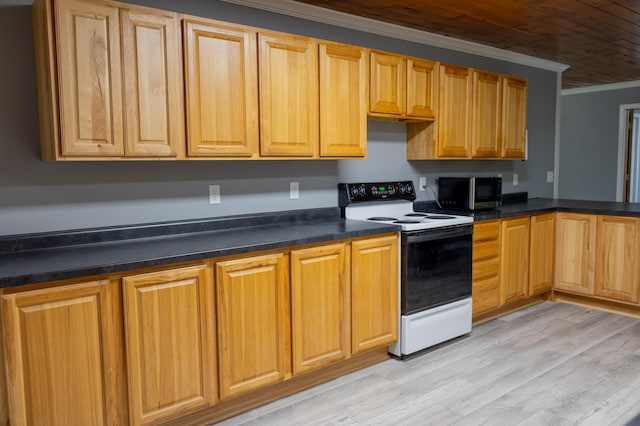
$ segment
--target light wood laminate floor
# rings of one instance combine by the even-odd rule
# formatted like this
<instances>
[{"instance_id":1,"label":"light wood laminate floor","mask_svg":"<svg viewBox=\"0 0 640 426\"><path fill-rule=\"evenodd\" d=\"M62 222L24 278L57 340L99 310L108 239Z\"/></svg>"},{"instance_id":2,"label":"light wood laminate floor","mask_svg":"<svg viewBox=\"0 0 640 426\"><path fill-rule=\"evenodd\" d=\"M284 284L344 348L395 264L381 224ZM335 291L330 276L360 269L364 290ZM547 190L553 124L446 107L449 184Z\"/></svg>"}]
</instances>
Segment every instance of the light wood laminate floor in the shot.
<instances>
[{"instance_id":1,"label":"light wood laminate floor","mask_svg":"<svg viewBox=\"0 0 640 426\"><path fill-rule=\"evenodd\" d=\"M543 303L475 327L470 335L417 357L403 361L392 359L266 405L219 423L226 426L239 425L487 425L619 425L640 424L640 420L633 420L640 412L640 319L628 317L563 303Z\"/></svg>"}]
</instances>

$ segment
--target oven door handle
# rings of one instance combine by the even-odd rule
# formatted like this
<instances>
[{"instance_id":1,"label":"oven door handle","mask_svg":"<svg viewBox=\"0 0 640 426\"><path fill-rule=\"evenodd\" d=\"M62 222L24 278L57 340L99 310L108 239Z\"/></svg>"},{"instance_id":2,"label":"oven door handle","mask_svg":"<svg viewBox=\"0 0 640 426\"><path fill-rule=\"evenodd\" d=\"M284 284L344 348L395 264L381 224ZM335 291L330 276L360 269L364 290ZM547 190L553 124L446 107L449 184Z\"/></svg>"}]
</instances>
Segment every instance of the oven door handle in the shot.
<instances>
[{"instance_id":1,"label":"oven door handle","mask_svg":"<svg viewBox=\"0 0 640 426\"><path fill-rule=\"evenodd\" d=\"M453 238L472 234L472 226L464 227L464 228L436 230L431 231L427 232L422 232L418 234L406 234L406 243L417 243L438 240L448 238Z\"/></svg>"}]
</instances>

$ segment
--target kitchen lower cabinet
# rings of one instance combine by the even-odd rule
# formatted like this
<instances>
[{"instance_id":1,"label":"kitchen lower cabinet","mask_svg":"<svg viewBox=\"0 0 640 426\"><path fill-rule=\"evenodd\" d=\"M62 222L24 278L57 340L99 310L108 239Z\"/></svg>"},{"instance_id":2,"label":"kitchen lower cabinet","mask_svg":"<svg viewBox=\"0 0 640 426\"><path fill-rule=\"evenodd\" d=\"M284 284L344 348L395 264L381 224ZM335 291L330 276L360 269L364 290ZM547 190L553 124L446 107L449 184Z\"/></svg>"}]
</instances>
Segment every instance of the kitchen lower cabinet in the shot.
<instances>
[{"instance_id":1,"label":"kitchen lower cabinet","mask_svg":"<svg viewBox=\"0 0 640 426\"><path fill-rule=\"evenodd\" d=\"M554 288L580 294L589 295L594 295L595 277L596 233L597 220L595 215L559 212L556 217L556 258Z\"/></svg>"},{"instance_id":2,"label":"kitchen lower cabinet","mask_svg":"<svg viewBox=\"0 0 640 426\"><path fill-rule=\"evenodd\" d=\"M217 398L216 380L216 368L215 331L213 276L212 269L205 264L128 276L122 278L128 377L129 385L130 425L152 424L174 418L214 404Z\"/></svg>"},{"instance_id":3,"label":"kitchen lower cabinet","mask_svg":"<svg viewBox=\"0 0 640 426\"><path fill-rule=\"evenodd\" d=\"M348 256L344 243L291 251L291 299L293 375L318 368L341 359L346 359L350 354L350 288Z\"/></svg>"},{"instance_id":4,"label":"kitchen lower cabinet","mask_svg":"<svg viewBox=\"0 0 640 426\"><path fill-rule=\"evenodd\" d=\"M259 387L281 381L290 376L290 306L288 260L284 253L271 254L226 261L216 263L216 284L220 387L220 395L222 399L237 395Z\"/></svg>"},{"instance_id":5,"label":"kitchen lower cabinet","mask_svg":"<svg viewBox=\"0 0 640 426\"><path fill-rule=\"evenodd\" d=\"M127 424L125 399L121 325L117 283L106 280L100 280L3 295L2 299L10 425L49 425L56 426L79 425L116 425Z\"/></svg>"},{"instance_id":6,"label":"kitchen lower cabinet","mask_svg":"<svg viewBox=\"0 0 640 426\"><path fill-rule=\"evenodd\" d=\"M528 296L529 260L529 237L530 229L528 217L514 219L502 220L501 224L500 239L500 271L501 293L501 304L513 302Z\"/></svg>"},{"instance_id":7,"label":"kitchen lower cabinet","mask_svg":"<svg viewBox=\"0 0 640 426\"><path fill-rule=\"evenodd\" d=\"M398 328L398 236L390 236L353 241L351 245L352 276L351 289L352 317L352 350L354 354L368 349L395 342L397 338Z\"/></svg>"},{"instance_id":8,"label":"kitchen lower cabinet","mask_svg":"<svg viewBox=\"0 0 640 426\"><path fill-rule=\"evenodd\" d=\"M472 305L472 309L473 315L477 315L497 309L500 305L500 280L499 276L500 268L500 220L493 221L479 222L474 223L473 240Z\"/></svg>"},{"instance_id":9,"label":"kitchen lower cabinet","mask_svg":"<svg viewBox=\"0 0 640 426\"><path fill-rule=\"evenodd\" d=\"M554 271L555 221L555 213L548 213L550 214L536 215L532 216L530 222L530 242L529 275L529 295L534 295L544 293L552 290L553 286Z\"/></svg>"},{"instance_id":10,"label":"kitchen lower cabinet","mask_svg":"<svg viewBox=\"0 0 640 426\"><path fill-rule=\"evenodd\" d=\"M607 216L597 216L597 224L595 278L594 295L621 301L637 303L639 299L640 265L640 219L629 217Z\"/></svg>"}]
</instances>

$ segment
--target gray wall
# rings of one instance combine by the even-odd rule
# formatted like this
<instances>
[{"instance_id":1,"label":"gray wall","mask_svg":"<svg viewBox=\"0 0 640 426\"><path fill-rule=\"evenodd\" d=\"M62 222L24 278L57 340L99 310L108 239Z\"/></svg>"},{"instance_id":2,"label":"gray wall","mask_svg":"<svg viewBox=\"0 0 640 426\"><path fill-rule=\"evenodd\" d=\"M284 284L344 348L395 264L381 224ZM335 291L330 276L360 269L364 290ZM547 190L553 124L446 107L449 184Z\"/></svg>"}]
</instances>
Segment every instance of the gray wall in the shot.
<instances>
[{"instance_id":1,"label":"gray wall","mask_svg":"<svg viewBox=\"0 0 640 426\"><path fill-rule=\"evenodd\" d=\"M575 94L561 95L560 144L558 198L615 201L617 172L620 105L627 104L640 103L640 87Z\"/></svg>"},{"instance_id":2,"label":"gray wall","mask_svg":"<svg viewBox=\"0 0 640 426\"><path fill-rule=\"evenodd\" d=\"M345 42L525 77L529 79L528 125L529 131L529 161L406 161L405 125L394 123L369 121L369 144L367 160L293 161L98 162L49 163L40 161L30 11L29 7L0 7L0 55L7 59L0 73L0 235L217 216L246 213L337 206L336 184L341 181L362 181L384 179L413 179L417 185L418 176L427 176L431 186L438 175L488 175L502 173L505 179L505 192L528 191L532 197L552 197L552 185L546 183L546 171L553 170L556 86L556 73L471 55L464 54L247 8L214 0L161 1L139 0L140 4L289 32ZM208 205L208 184L221 184L222 204ZM288 200L288 181L300 182L300 200ZM514 172L519 174L520 185L511 188L511 177ZM432 192L419 192L419 200L433 199Z\"/></svg>"}]
</instances>

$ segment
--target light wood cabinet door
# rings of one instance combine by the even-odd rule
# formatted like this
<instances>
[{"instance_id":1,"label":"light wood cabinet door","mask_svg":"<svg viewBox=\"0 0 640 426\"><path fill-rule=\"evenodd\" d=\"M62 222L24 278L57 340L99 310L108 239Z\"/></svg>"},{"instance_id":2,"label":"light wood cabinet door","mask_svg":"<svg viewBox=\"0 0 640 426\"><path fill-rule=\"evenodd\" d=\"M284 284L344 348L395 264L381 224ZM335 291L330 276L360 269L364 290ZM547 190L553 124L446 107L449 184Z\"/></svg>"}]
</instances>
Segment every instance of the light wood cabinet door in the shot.
<instances>
[{"instance_id":1,"label":"light wood cabinet door","mask_svg":"<svg viewBox=\"0 0 640 426\"><path fill-rule=\"evenodd\" d=\"M70 157L91 156L124 156L123 102L122 97L123 90L120 46L119 8L104 3L88 2L81 0L61 0L55 2L56 32L56 45L58 65L57 80L58 87L61 141L61 155Z\"/></svg>"},{"instance_id":2,"label":"light wood cabinet door","mask_svg":"<svg viewBox=\"0 0 640 426\"><path fill-rule=\"evenodd\" d=\"M374 114L393 115L401 116L405 113L406 93L406 60L401 56L381 52L371 51L370 56L370 93L369 112Z\"/></svg>"},{"instance_id":3,"label":"light wood cabinet door","mask_svg":"<svg viewBox=\"0 0 640 426\"><path fill-rule=\"evenodd\" d=\"M216 264L216 290L218 306L218 338L219 348L220 394L222 399L237 395L256 388L283 380L290 375L290 305L287 258L282 254L274 254L221 262Z\"/></svg>"},{"instance_id":4,"label":"light wood cabinet door","mask_svg":"<svg viewBox=\"0 0 640 426\"><path fill-rule=\"evenodd\" d=\"M555 276L554 285L556 289L588 295L594 295L596 242L596 217L591 215L559 212L556 216L556 241Z\"/></svg>"},{"instance_id":5,"label":"light wood cabinet door","mask_svg":"<svg viewBox=\"0 0 640 426\"><path fill-rule=\"evenodd\" d=\"M319 120L318 95L318 43L313 39L284 34L268 33L258 33L259 47L260 126L260 153L264 156L284 156L317 157L319 140L318 133Z\"/></svg>"},{"instance_id":6,"label":"light wood cabinet door","mask_svg":"<svg viewBox=\"0 0 640 426\"><path fill-rule=\"evenodd\" d=\"M332 244L334 245L291 251L291 293L293 374L305 372L348 357L350 353L350 294L348 262L345 244Z\"/></svg>"},{"instance_id":7,"label":"light wood cabinet door","mask_svg":"<svg viewBox=\"0 0 640 426\"><path fill-rule=\"evenodd\" d=\"M410 57L406 59L407 74L406 81L406 115L409 117L429 119L434 119L437 99L438 64L437 62Z\"/></svg>"},{"instance_id":8,"label":"light wood cabinet door","mask_svg":"<svg viewBox=\"0 0 640 426\"><path fill-rule=\"evenodd\" d=\"M185 53L185 73L188 151L188 156L207 157L250 157L258 155L258 89L256 32L242 27L185 19L183 23Z\"/></svg>"},{"instance_id":9,"label":"light wood cabinet door","mask_svg":"<svg viewBox=\"0 0 640 426\"><path fill-rule=\"evenodd\" d=\"M501 305L499 271L500 273L500 220L482 222L474 223L473 240L472 302L473 315L479 315L496 309Z\"/></svg>"},{"instance_id":10,"label":"light wood cabinet door","mask_svg":"<svg viewBox=\"0 0 640 426\"><path fill-rule=\"evenodd\" d=\"M398 324L398 238L394 236L384 237L354 241L351 248L352 270L352 288L351 292L352 308L352 350L354 354L368 349L391 343L397 340Z\"/></svg>"},{"instance_id":11,"label":"light wood cabinet door","mask_svg":"<svg viewBox=\"0 0 640 426\"><path fill-rule=\"evenodd\" d=\"M532 216L530 222L530 251L529 274L529 295L534 295L546 292L551 291L553 287L554 271L554 259L555 255L554 251L555 239L555 215L551 212L550 214L536 215Z\"/></svg>"},{"instance_id":12,"label":"light wood cabinet door","mask_svg":"<svg viewBox=\"0 0 640 426\"><path fill-rule=\"evenodd\" d=\"M460 158L468 157L470 153L471 117L472 101L472 75L470 69L441 63L439 71L440 80L438 108L437 152L439 157Z\"/></svg>"},{"instance_id":13,"label":"light wood cabinet door","mask_svg":"<svg viewBox=\"0 0 640 426\"><path fill-rule=\"evenodd\" d=\"M502 158L524 159L526 155L527 111L527 80L518 78L505 76L503 80L502 122L501 136L502 154Z\"/></svg>"},{"instance_id":14,"label":"light wood cabinet door","mask_svg":"<svg viewBox=\"0 0 640 426\"><path fill-rule=\"evenodd\" d=\"M501 154L501 148L499 144L500 137L501 123L502 81L498 74L473 70L473 101L472 140L472 150L471 155L475 158L498 158Z\"/></svg>"},{"instance_id":15,"label":"light wood cabinet door","mask_svg":"<svg viewBox=\"0 0 640 426\"><path fill-rule=\"evenodd\" d=\"M635 218L614 216L597 216L597 223L596 261L595 278L595 295L628 302L637 303L639 299L640 263L640 220Z\"/></svg>"},{"instance_id":16,"label":"light wood cabinet door","mask_svg":"<svg viewBox=\"0 0 640 426\"><path fill-rule=\"evenodd\" d=\"M11 294L2 296L8 380L9 406L13 425L110 425L127 424L126 412L121 326L121 319L116 286L107 280L103 280Z\"/></svg>"},{"instance_id":17,"label":"light wood cabinet door","mask_svg":"<svg viewBox=\"0 0 640 426\"><path fill-rule=\"evenodd\" d=\"M320 96L320 157L366 157L367 127L367 81L368 51L359 47L349 45L328 43L321 43L319 47L320 67L319 80Z\"/></svg>"},{"instance_id":18,"label":"light wood cabinet door","mask_svg":"<svg viewBox=\"0 0 640 426\"><path fill-rule=\"evenodd\" d=\"M121 16L124 81L124 111L126 119L125 148L125 155L129 157L176 157L180 148L184 147L184 112L183 87L179 21L175 13L159 11L153 13L149 8L142 11L135 9L122 9Z\"/></svg>"},{"instance_id":19,"label":"light wood cabinet door","mask_svg":"<svg viewBox=\"0 0 640 426\"><path fill-rule=\"evenodd\" d=\"M528 296L529 260L529 217L505 220L501 221L500 242L500 272L501 304L509 303L523 298Z\"/></svg>"},{"instance_id":20,"label":"light wood cabinet door","mask_svg":"<svg viewBox=\"0 0 640 426\"><path fill-rule=\"evenodd\" d=\"M214 299L212 270L205 265L194 266L130 276L122 279L123 287L127 362L129 381L130 421L133 425L150 424L177 417L197 409L213 405L216 400L216 376L214 324Z\"/></svg>"}]
</instances>

